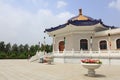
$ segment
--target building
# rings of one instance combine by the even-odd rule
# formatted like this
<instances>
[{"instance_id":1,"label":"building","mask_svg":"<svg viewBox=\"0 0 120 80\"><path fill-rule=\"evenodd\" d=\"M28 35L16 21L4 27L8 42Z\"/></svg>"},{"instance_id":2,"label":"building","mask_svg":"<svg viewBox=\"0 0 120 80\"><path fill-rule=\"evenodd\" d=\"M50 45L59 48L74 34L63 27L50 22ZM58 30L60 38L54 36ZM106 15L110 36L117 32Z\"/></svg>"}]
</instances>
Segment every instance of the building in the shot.
<instances>
[{"instance_id":1,"label":"building","mask_svg":"<svg viewBox=\"0 0 120 80\"><path fill-rule=\"evenodd\" d=\"M112 26L105 25L102 21L101 19L94 19L90 17L86 16L82 14L82 9L79 10L79 15L71 18L64 24L57 26L53 28L53 27L49 29L46 29L45 32L52 37L53 37L53 52L56 53L58 52L61 55L65 53L64 51L69 51L69 55L73 50L75 55L75 50L77 52L83 51L81 52L100 51L119 51L120 47L120 28ZM63 56L64 58L66 57L64 56ZM58 58L58 55L57 56Z\"/></svg>"}]
</instances>

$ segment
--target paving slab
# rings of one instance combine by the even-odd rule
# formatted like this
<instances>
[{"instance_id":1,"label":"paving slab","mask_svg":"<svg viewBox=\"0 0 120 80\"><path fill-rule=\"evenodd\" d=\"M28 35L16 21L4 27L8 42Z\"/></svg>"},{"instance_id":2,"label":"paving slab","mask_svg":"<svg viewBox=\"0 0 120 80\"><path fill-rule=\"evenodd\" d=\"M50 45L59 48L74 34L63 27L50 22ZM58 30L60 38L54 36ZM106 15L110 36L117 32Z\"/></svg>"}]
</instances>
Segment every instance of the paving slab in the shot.
<instances>
[{"instance_id":1,"label":"paving slab","mask_svg":"<svg viewBox=\"0 0 120 80\"><path fill-rule=\"evenodd\" d=\"M30 62L27 60L22 60L16 59L11 60L7 59L8 60L0 60L0 80L120 80L120 65L103 65L98 69L96 69L96 76L94 77L88 77L87 74L87 69L83 68L81 64L77 64L63 63L65 64L61 63L55 63L51 65L49 65L45 63L44 64L42 63Z\"/></svg>"}]
</instances>

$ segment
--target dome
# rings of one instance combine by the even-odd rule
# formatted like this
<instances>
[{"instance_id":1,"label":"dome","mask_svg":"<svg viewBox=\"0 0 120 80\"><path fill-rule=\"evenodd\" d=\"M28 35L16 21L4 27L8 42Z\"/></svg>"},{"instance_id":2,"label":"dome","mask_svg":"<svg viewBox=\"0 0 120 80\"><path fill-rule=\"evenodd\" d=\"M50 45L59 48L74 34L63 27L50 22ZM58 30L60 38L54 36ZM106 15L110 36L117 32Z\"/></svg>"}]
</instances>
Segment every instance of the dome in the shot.
<instances>
[{"instance_id":1,"label":"dome","mask_svg":"<svg viewBox=\"0 0 120 80\"><path fill-rule=\"evenodd\" d=\"M77 20L79 21L83 21L92 20L90 21L96 20L88 16L82 15L82 9L79 9L79 15L71 18L67 21L73 21Z\"/></svg>"}]
</instances>

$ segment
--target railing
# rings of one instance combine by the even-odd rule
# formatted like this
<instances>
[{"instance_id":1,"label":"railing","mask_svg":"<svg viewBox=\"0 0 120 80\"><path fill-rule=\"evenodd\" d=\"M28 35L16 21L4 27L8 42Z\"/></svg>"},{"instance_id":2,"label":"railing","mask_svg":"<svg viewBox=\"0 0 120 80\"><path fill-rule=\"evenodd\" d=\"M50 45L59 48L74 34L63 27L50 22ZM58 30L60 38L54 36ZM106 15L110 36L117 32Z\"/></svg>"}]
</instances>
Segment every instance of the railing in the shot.
<instances>
[{"instance_id":1,"label":"railing","mask_svg":"<svg viewBox=\"0 0 120 80\"><path fill-rule=\"evenodd\" d=\"M56 51L55 50L53 55L57 57L82 57L95 58L108 58L112 59L112 58L116 59L119 58L120 60L120 51L64 51L62 52Z\"/></svg>"},{"instance_id":2,"label":"railing","mask_svg":"<svg viewBox=\"0 0 120 80\"><path fill-rule=\"evenodd\" d=\"M60 54L67 53L93 53L91 54L98 53L119 53L120 55L120 50L116 51L118 50L114 51L116 50L112 50L110 51L54 51L55 55L57 53L62 53Z\"/></svg>"}]
</instances>

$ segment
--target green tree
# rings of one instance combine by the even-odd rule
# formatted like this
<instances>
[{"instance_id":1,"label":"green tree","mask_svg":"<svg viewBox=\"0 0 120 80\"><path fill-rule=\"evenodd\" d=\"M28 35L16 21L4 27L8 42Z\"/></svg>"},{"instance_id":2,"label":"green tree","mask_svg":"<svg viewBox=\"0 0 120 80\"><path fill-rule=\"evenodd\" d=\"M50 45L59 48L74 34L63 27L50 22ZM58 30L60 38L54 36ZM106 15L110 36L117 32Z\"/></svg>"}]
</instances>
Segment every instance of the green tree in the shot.
<instances>
[{"instance_id":1,"label":"green tree","mask_svg":"<svg viewBox=\"0 0 120 80\"><path fill-rule=\"evenodd\" d=\"M45 51L48 53L52 52L52 45L46 45L45 47Z\"/></svg>"},{"instance_id":2,"label":"green tree","mask_svg":"<svg viewBox=\"0 0 120 80\"><path fill-rule=\"evenodd\" d=\"M5 51L5 46L4 41L1 41L0 44L0 51L3 52Z\"/></svg>"},{"instance_id":3,"label":"green tree","mask_svg":"<svg viewBox=\"0 0 120 80\"><path fill-rule=\"evenodd\" d=\"M18 50L19 52L17 44L14 44L12 47L12 54L15 53L17 57L18 53Z\"/></svg>"},{"instance_id":4,"label":"green tree","mask_svg":"<svg viewBox=\"0 0 120 80\"><path fill-rule=\"evenodd\" d=\"M7 56L4 52L0 52L0 59L5 59Z\"/></svg>"},{"instance_id":5,"label":"green tree","mask_svg":"<svg viewBox=\"0 0 120 80\"><path fill-rule=\"evenodd\" d=\"M11 44L9 43L4 46L6 46L5 49L5 53L7 58L9 58L9 57L11 50Z\"/></svg>"},{"instance_id":6,"label":"green tree","mask_svg":"<svg viewBox=\"0 0 120 80\"><path fill-rule=\"evenodd\" d=\"M28 58L28 55L32 56L36 54L36 52L40 50L43 51L45 50L47 53L52 52L52 45L45 45L41 44L41 48L38 44L34 45L31 45L30 48L28 44L23 45L21 44L19 45L15 44L11 45L10 43L5 44L4 41L1 41L0 44L0 58L3 59L7 58L16 59L16 58L19 59L17 58L23 59Z\"/></svg>"},{"instance_id":7,"label":"green tree","mask_svg":"<svg viewBox=\"0 0 120 80\"><path fill-rule=\"evenodd\" d=\"M35 48L35 52L40 50L40 49L39 45L35 45L34 48Z\"/></svg>"},{"instance_id":8,"label":"green tree","mask_svg":"<svg viewBox=\"0 0 120 80\"><path fill-rule=\"evenodd\" d=\"M25 44L24 49L25 52L28 52L29 46L28 44Z\"/></svg>"},{"instance_id":9,"label":"green tree","mask_svg":"<svg viewBox=\"0 0 120 80\"><path fill-rule=\"evenodd\" d=\"M43 44L41 44L41 46L40 50L43 51L45 50L45 45Z\"/></svg>"},{"instance_id":10,"label":"green tree","mask_svg":"<svg viewBox=\"0 0 120 80\"><path fill-rule=\"evenodd\" d=\"M35 55L36 52L35 47L33 44L30 48L30 52L28 53L32 56Z\"/></svg>"},{"instance_id":11,"label":"green tree","mask_svg":"<svg viewBox=\"0 0 120 80\"><path fill-rule=\"evenodd\" d=\"M19 53L23 53L24 51L24 47L21 43L21 46L20 44L18 48L19 52Z\"/></svg>"},{"instance_id":12,"label":"green tree","mask_svg":"<svg viewBox=\"0 0 120 80\"><path fill-rule=\"evenodd\" d=\"M10 53L11 49L11 44L9 42L7 45L6 43L5 51L6 53Z\"/></svg>"}]
</instances>

